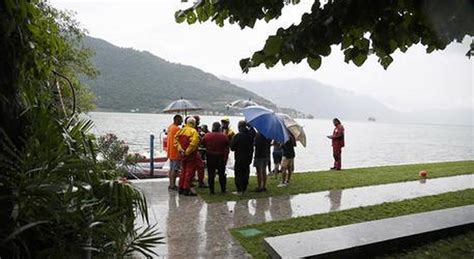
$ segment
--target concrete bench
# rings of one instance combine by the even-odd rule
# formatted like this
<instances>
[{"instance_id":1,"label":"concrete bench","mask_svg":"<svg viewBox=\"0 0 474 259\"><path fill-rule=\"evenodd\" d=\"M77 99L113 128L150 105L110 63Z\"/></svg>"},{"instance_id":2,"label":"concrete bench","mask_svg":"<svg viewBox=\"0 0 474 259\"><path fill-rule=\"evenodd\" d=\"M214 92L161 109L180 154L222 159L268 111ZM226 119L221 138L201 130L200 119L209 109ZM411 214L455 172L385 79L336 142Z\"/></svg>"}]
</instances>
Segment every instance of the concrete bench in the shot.
<instances>
[{"instance_id":1,"label":"concrete bench","mask_svg":"<svg viewBox=\"0 0 474 259\"><path fill-rule=\"evenodd\" d=\"M387 248L393 247L393 245L408 244L416 240L433 238L433 237L466 229L470 229L474 228L474 205L459 207L384 219L318 230L273 237L265 238L264 243L265 248L272 258L300 258L304 257L345 258L373 255Z\"/></svg>"}]
</instances>

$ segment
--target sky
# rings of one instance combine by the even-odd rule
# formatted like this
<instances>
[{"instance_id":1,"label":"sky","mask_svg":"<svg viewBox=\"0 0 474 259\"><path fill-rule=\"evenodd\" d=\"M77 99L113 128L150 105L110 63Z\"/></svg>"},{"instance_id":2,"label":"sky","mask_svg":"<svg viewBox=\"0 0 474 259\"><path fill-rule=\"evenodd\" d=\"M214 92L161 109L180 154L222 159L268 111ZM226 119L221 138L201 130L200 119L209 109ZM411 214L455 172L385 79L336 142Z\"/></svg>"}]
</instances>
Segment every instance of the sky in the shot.
<instances>
[{"instance_id":1,"label":"sky","mask_svg":"<svg viewBox=\"0 0 474 259\"><path fill-rule=\"evenodd\" d=\"M253 69L247 74L242 73L238 63L240 59L248 57L263 47L268 35L274 34L278 28L298 24L303 13L309 11L313 1L303 0L296 6L290 5L285 7L280 18L269 23L259 21L254 28L241 30L237 25L227 24L222 28L210 22L191 25L175 23L174 14L177 10L188 8L193 2L183 3L179 0L140 0L136 1L114 0L93 1L89 0L51 0L51 4L58 9L75 11L77 19L90 36L100 38L118 46L148 51L171 62L194 66L219 77L224 77L255 81L300 78L314 79L326 84L362 95L367 95L375 98L391 108L401 111L413 111L439 109L473 109L474 99L473 93L474 69L474 59L468 59L465 55L473 38L465 38L462 44L453 42L446 50L427 54L421 45L414 46L405 53L395 53L393 62L386 71L378 64L376 56L370 56L362 67L344 63L344 57L339 46L333 46L331 56L323 58L321 69L314 71L309 68L305 61L299 64L292 64L284 66L280 64L271 69L267 69L263 66Z\"/></svg>"}]
</instances>

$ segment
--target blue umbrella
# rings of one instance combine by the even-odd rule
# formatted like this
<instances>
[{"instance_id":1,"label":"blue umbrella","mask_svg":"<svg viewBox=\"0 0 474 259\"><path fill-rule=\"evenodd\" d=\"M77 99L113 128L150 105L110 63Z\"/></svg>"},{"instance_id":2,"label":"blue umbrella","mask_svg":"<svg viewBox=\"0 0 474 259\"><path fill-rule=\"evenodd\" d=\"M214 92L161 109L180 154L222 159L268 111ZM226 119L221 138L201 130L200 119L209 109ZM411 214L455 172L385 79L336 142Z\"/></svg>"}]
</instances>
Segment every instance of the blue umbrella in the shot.
<instances>
[{"instance_id":1,"label":"blue umbrella","mask_svg":"<svg viewBox=\"0 0 474 259\"><path fill-rule=\"evenodd\" d=\"M248 123L255 128L263 135L267 138L274 140L280 143L284 143L289 140L289 134L283 120L276 114L271 110L267 108L260 106L250 106L243 109L242 110L243 115Z\"/></svg>"}]
</instances>

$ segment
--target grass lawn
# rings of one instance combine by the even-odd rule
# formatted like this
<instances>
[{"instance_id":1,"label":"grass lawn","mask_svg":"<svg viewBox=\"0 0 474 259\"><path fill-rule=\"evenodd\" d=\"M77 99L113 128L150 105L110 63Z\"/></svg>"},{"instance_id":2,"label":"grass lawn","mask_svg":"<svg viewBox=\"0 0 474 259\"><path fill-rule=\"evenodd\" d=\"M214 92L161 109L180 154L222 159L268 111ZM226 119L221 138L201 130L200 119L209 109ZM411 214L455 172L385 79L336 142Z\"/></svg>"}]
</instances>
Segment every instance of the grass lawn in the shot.
<instances>
[{"instance_id":1,"label":"grass lawn","mask_svg":"<svg viewBox=\"0 0 474 259\"><path fill-rule=\"evenodd\" d=\"M398 216L440 209L468 205L474 203L474 189L447 193L408 200L352 209L285 220L269 222L260 224L250 225L230 230L232 234L249 253L255 258L267 258L268 256L263 247L263 238L269 237L333 227ZM440 240L426 244L422 244L416 249L411 249L403 251L396 255L387 255L399 258L403 256L418 258L421 257L428 257L427 253L431 253L442 257L459 258L473 258L474 254L474 244L473 240L474 232L471 231L454 237ZM238 231L246 228L254 228L263 232L253 237L245 237Z\"/></svg>"},{"instance_id":2,"label":"grass lawn","mask_svg":"<svg viewBox=\"0 0 474 259\"><path fill-rule=\"evenodd\" d=\"M277 188L281 180L274 177L269 177L267 183L267 192L263 193L257 193L252 191L257 187L256 176L251 176L249 182L249 191L242 196L232 194L235 189L234 178L228 178L227 183L227 194L221 194L219 185L216 178L216 195L210 195L208 189L196 189L200 196L208 203L257 198L315 192L336 189L342 189L356 187L390 183L415 180L419 179L418 172L421 170L427 170L429 175L428 178L433 178L474 173L474 161L461 161L459 162L449 162L422 164L403 165L348 169L340 171L325 171L301 173L293 174L289 187L285 188Z\"/></svg>"},{"instance_id":3,"label":"grass lawn","mask_svg":"<svg viewBox=\"0 0 474 259\"><path fill-rule=\"evenodd\" d=\"M437 258L441 259L448 258L474 258L474 230L469 231L458 235L427 243L423 243L416 247L407 248L400 251L382 256L379 258L411 258L415 259L422 258Z\"/></svg>"}]
</instances>

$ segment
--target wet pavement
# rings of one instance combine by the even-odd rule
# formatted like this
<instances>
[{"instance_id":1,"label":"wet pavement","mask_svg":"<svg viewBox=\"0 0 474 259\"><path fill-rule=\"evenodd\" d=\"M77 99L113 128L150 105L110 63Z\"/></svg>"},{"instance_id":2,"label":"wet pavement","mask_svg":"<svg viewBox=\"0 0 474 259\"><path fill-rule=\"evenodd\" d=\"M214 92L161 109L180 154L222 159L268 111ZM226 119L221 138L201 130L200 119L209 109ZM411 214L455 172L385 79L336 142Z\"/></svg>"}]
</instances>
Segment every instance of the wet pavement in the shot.
<instances>
[{"instance_id":1,"label":"wet pavement","mask_svg":"<svg viewBox=\"0 0 474 259\"><path fill-rule=\"evenodd\" d=\"M348 209L433 195L448 192L474 188L474 175L462 175L458 176L407 182L319 192L313 193L217 203L208 204L198 197L190 197L180 196L175 192L168 192L167 188L168 182L161 180L144 180L132 183L145 193L148 203L150 223L157 223L160 231L165 237L165 244L159 245L154 249L160 256L168 258L239 258L250 257L241 246L232 238L227 229L252 224Z\"/></svg>"}]
</instances>

